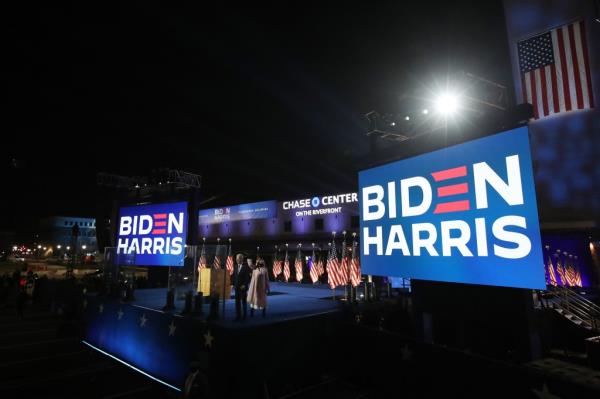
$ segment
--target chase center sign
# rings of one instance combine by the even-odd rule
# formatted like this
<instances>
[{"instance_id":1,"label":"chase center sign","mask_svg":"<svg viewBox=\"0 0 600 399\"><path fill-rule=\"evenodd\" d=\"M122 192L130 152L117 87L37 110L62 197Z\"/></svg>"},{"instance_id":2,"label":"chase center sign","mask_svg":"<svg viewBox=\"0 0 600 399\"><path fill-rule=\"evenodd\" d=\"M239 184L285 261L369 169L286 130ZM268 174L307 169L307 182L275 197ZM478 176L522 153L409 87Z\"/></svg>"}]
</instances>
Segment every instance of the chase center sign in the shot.
<instances>
[{"instance_id":1,"label":"chase center sign","mask_svg":"<svg viewBox=\"0 0 600 399\"><path fill-rule=\"evenodd\" d=\"M359 172L361 251L362 273L440 281L538 289L546 288L535 191L527 127L522 127L437 151Z\"/></svg>"},{"instance_id":2,"label":"chase center sign","mask_svg":"<svg viewBox=\"0 0 600 399\"><path fill-rule=\"evenodd\" d=\"M338 195L315 196L311 198L300 199L282 202L281 204L282 210L288 213L294 213L296 217L313 216L342 213L345 205L352 205L356 206L358 202L358 195L355 191L354 193L336 194Z\"/></svg>"}]
</instances>

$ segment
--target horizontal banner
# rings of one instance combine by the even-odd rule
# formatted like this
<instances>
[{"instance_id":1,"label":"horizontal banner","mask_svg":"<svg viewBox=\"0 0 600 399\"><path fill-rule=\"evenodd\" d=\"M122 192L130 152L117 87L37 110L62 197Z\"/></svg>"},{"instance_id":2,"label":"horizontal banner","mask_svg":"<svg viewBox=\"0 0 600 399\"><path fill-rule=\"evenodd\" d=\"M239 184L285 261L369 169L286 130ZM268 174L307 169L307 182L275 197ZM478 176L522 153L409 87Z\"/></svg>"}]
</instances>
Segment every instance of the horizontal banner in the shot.
<instances>
[{"instance_id":1,"label":"horizontal banner","mask_svg":"<svg viewBox=\"0 0 600 399\"><path fill-rule=\"evenodd\" d=\"M269 201L265 201L231 206L218 208L205 209L199 211L198 223L201 225L216 224L224 222L257 219L275 218L277 215L277 202L273 200Z\"/></svg>"}]
</instances>

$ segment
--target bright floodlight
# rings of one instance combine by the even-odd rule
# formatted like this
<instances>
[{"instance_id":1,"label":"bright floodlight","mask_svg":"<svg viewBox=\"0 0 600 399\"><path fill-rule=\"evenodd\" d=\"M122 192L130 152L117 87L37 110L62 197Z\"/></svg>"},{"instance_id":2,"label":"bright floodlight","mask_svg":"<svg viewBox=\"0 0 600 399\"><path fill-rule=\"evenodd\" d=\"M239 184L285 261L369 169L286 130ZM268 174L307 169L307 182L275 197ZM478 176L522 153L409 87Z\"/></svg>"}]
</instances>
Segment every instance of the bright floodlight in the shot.
<instances>
[{"instance_id":1,"label":"bright floodlight","mask_svg":"<svg viewBox=\"0 0 600 399\"><path fill-rule=\"evenodd\" d=\"M436 103L436 111L444 115L449 115L454 114L457 110L459 106L459 101L457 96L448 93L444 93L437 98Z\"/></svg>"}]
</instances>

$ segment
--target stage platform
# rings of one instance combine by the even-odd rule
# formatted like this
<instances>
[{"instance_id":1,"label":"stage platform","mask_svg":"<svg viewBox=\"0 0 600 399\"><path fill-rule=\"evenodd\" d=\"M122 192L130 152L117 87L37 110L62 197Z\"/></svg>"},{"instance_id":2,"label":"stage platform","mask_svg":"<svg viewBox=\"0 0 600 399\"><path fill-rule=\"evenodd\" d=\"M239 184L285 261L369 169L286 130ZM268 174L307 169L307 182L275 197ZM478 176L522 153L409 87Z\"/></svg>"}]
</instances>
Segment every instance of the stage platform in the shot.
<instances>
[{"instance_id":1,"label":"stage platform","mask_svg":"<svg viewBox=\"0 0 600 399\"><path fill-rule=\"evenodd\" d=\"M337 289L333 300L333 291L326 285L315 285L292 283L272 283L268 300L267 315L264 319L260 311L242 322L235 322L235 300L231 299L225 301L225 316L221 315L223 302L219 302L219 320L207 321L210 304L204 304L202 316L181 316L184 305L183 295L192 285L177 287L175 309L171 311L162 311L166 301L166 288L135 290L135 301L124 303L118 300L88 294L85 300L86 329L84 343L93 348L176 390L183 389L192 364L198 365L201 373L209 380L217 381L223 378L223 370L233 367L273 374L285 373L289 359L294 359L295 365L307 362L328 362L332 353L319 350L336 339L337 329L341 306L340 300L344 295L343 289Z\"/></svg>"},{"instance_id":2,"label":"stage platform","mask_svg":"<svg viewBox=\"0 0 600 399\"><path fill-rule=\"evenodd\" d=\"M258 310L253 318L248 317L244 323L233 322L235 315L235 299L226 300L224 319L222 315L222 301L219 306L219 320L214 323L229 328L245 328L260 325L287 321L297 318L303 318L339 310L337 299L344 298L344 291L341 287L333 291L325 284L314 285L293 283L272 282L268 300L267 317L263 318ZM130 305L154 311L162 312L166 301L166 288L136 290L135 299ZM184 294L191 289L191 284L177 287L175 294L176 300L174 313L181 312L184 307ZM205 303L203 309L204 316L208 315L209 309L209 304Z\"/></svg>"}]
</instances>

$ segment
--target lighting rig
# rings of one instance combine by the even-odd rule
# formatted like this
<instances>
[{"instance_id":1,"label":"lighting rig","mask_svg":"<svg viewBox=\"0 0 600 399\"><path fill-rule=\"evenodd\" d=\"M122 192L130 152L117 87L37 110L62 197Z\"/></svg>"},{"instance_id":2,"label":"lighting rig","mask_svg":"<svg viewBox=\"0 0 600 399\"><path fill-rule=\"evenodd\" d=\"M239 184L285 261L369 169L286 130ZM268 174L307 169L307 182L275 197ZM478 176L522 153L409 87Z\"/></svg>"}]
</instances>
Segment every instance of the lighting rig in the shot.
<instances>
[{"instance_id":1,"label":"lighting rig","mask_svg":"<svg viewBox=\"0 0 600 399\"><path fill-rule=\"evenodd\" d=\"M460 72L445 78L441 83L434 80L430 85L421 85L411 91L400 96L397 112L387 112L371 111L365 115L369 122L369 126L366 135L375 137L394 142L401 142L434 132L442 130L446 132L452 128L486 124L507 125L524 122L532 115L529 104L511 109L508 104L507 87L501 84L467 72Z\"/></svg>"}]
</instances>

